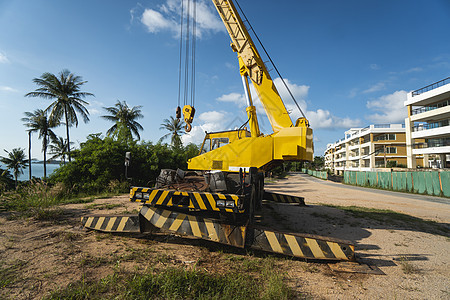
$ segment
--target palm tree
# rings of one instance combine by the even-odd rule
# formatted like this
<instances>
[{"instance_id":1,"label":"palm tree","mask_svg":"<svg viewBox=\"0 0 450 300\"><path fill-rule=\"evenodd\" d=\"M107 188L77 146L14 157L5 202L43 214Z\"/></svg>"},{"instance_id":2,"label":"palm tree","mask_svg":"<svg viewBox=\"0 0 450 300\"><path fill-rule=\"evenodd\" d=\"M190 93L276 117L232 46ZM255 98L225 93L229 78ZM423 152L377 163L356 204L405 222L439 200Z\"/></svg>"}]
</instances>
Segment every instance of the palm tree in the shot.
<instances>
[{"instance_id":1,"label":"palm tree","mask_svg":"<svg viewBox=\"0 0 450 300\"><path fill-rule=\"evenodd\" d=\"M15 180L15 186L17 189L18 176L19 174L23 174L23 169L26 168L27 161L25 153L25 150L21 148L15 148L10 152L4 150L8 155L8 157L0 157L0 161L6 166L7 170L12 169Z\"/></svg>"},{"instance_id":2,"label":"palm tree","mask_svg":"<svg viewBox=\"0 0 450 300\"><path fill-rule=\"evenodd\" d=\"M105 110L110 113L110 115L101 116L105 119L116 123L107 131L107 135L119 138L124 138L125 140L129 140L133 138L132 136L133 134L140 140L139 130L143 131L143 127L135 120L138 119L143 118L141 111L141 106L135 106L131 108L127 105L126 101L120 102L122 101L118 100L114 107L104 107Z\"/></svg>"},{"instance_id":3,"label":"palm tree","mask_svg":"<svg viewBox=\"0 0 450 300\"><path fill-rule=\"evenodd\" d=\"M49 159L54 160L52 159L62 158L63 162L64 166L65 165L65 161L67 154L67 149L68 149L66 141L61 137L57 137L52 139L52 144L48 145L50 149L49 154L54 155ZM73 144L73 142L70 143Z\"/></svg>"},{"instance_id":4,"label":"palm tree","mask_svg":"<svg viewBox=\"0 0 450 300\"><path fill-rule=\"evenodd\" d=\"M77 76L66 69L58 73L58 76L47 72L42 74L40 78L34 78L33 81L39 87L34 91L26 94L25 97L38 97L55 100L45 111L50 112L50 119L57 121L64 119L66 127L67 149L69 162L71 160L69 147L70 143L69 134L69 127L73 125L78 126L78 121L77 112L81 115L86 124L89 120L89 113L85 106L90 104L82 99L88 96L95 96L91 93L80 91L80 87L88 81L83 81L81 76Z\"/></svg>"},{"instance_id":5,"label":"palm tree","mask_svg":"<svg viewBox=\"0 0 450 300\"><path fill-rule=\"evenodd\" d=\"M51 130L59 124L54 123L54 120L49 120L47 117L47 112L41 109L37 109L33 112L25 112L25 117L21 119L29 129L29 132L39 132L39 138L42 138L42 150L44 154L44 178L46 178L46 164L47 160L46 157L47 149L50 139L56 138L55 133ZM30 171L31 169L31 160L30 162Z\"/></svg>"},{"instance_id":6,"label":"palm tree","mask_svg":"<svg viewBox=\"0 0 450 300\"><path fill-rule=\"evenodd\" d=\"M181 146L182 144L181 138L180 136L182 132L183 128L183 122L181 119L175 118L171 115L170 119L164 119L163 123L161 123L160 131L162 129L168 130L169 132L160 138L160 141L162 141L170 136L171 138L171 145L176 148Z\"/></svg>"}]
</instances>

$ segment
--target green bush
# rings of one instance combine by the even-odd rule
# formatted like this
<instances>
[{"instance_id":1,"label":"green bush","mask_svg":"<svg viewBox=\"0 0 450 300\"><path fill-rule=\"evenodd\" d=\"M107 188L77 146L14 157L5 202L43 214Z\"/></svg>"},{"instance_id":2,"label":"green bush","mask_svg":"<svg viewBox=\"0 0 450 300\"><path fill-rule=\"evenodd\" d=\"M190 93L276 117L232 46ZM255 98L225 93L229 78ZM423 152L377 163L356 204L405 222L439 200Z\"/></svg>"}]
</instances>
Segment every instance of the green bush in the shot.
<instances>
[{"instance_id":1,"label":"green bush","mask_svg":"<svg viewBox=\"0 0 450 300\"><path fill-rule=\"evenodd\" d=\"M106 191L125 192L128 188L127 178L125 178L125 152L131 152L131 163L128 169L128 176L132 185L145 186L152 184L159 174L160 170L166 168L175 169L179 168L183 169L187 169L187 159L192 157L198 154L198 147L191 144L185 147L173 148L166 144L153 144L150 142L136 142L118 141L108 137L101 138L99 134L93 134L88 136L87 141L81 144L80 149L72 151L72 161L57 169L48 180L53 183L61 182L72 189L74 193L97 193Z\"/></svg>"}]
</instances>

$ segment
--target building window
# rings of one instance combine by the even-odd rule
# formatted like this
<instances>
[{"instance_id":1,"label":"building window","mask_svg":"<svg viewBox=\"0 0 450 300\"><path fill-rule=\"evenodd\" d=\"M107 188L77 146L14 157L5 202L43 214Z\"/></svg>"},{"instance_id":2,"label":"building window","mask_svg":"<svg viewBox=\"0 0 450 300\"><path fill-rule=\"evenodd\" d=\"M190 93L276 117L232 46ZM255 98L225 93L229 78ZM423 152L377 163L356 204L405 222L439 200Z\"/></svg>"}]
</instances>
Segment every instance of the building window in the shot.
<instances>
[{"instance_id":1,"label":"building window","mask_svg":"<svg viewBox=\"0 0 450 300\"><path fill-rule=\"evenodd\" d=\"M397 148L395 147L386 147L386 153L391 154L396 154L397 152Z\"/></svg>"},{"instance_id":2,"label":"building window","mask_svg":"<svg viewBox=\"0 0 450 300\"><path fill-rule=\"evenodd\" d=\"M396 139L396 134L384 134L374 137L374 141L379 141L386 140L395 141Z\"/></svg>"}]
</instances>

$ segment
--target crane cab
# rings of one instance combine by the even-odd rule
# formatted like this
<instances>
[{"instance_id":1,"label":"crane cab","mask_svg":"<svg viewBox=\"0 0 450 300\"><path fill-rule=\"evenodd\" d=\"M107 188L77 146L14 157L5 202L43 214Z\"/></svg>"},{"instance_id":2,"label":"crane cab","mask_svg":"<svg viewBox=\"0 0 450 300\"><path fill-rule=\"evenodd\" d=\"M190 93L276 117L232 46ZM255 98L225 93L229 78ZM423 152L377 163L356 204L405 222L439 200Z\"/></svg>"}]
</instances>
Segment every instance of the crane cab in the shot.
<instances>
[{"instance_id":1,"label":"crane cab","mask_svg":"<svg viewBox=\"0 0 450 300\"><path fill-rule=\"evenodd\" d=\"M251 133L246 129L241 130L235 130L215 132L205 132L206 134L203 142L201 147L199 155L204 154L233 142L240 139L250 137Z\"/></svg>"}]
</instances>

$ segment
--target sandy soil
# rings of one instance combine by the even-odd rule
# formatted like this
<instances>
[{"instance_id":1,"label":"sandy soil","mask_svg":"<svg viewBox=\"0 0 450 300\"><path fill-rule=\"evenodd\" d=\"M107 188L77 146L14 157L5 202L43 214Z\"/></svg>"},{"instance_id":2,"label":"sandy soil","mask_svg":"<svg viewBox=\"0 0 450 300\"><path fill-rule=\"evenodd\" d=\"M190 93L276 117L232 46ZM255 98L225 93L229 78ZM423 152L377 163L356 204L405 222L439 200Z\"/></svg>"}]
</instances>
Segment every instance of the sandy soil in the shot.
<instances>
[{"instance_id":1,"label":"sandy soil","mask_svg":"<svg viewBox=\"0 0 450 300\"><path fill-rule=\"evenodd\" d=\"M314 299L450 299L450 239L448 234L423 226L419 219L416 227L410 223L384 222L372 215L356 216L348 212L320 204L329 204L343 206L359 206L393 210L419 218L434 220L443 228L449 228L450 208L448 199L386 192L345 186L315 179L304 175L296 174L278 182L266 184L266 189L305 197L306 207L265 202L262 213L262 223L275 229L311 233L355 241L358 258L381 269L387 275L374 275L334 272L326 263L314 263L293 259L278 259L276 264L287 276L289 286L304 296ZM0 287L0 298L29 299L41 298L56 289L86 278L98 280L113 273L115 267L130 270L172 265L189 267L200 263L207 272L222 272L232 268L233 261L226 259L230 255L249 255L242 251L201 241L165 235L113 235L84 230L79 224L80 216L92 213L99 214L136 213L139 205L128 202L128 194L110 199L98 199L88 204L64 205L51 221L15 219L8 213L0 211L0 266L4 272L12 272L16 278L12 283ZM251 259L260 259L257 254ZM116 207L106 206L113 203Z\"/></svg>"}]
</instances>

